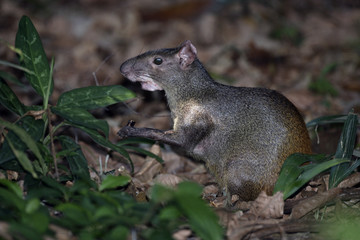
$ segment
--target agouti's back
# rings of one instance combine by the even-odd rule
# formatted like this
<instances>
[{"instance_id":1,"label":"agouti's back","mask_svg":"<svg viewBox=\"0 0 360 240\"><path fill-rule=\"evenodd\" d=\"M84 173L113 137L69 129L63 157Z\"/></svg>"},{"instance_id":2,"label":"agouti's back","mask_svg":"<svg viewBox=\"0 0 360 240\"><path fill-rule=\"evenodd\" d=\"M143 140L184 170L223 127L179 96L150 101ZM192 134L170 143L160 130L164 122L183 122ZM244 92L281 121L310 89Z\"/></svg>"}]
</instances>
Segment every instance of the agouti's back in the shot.
<instances>
[{"instance_id":1,"label":"agouti's back","mask_svg":"<svg viewBox=\"0 0 360 240\"><path fill-rule=\"evenodd\" d=\"M254 200L263 189L270 195L284 160L293 153L311 153L309 136L303 120L295 106L286 98L278 92L263 88L232 87L216 83L209 75L196 56L196 50L189 40L177 48L152 51L128 60L121 67L121 71L129 80L141 82L144 89L151 90L165 90L174 123L173 131L162 131L156 129L125 127L119 131L119 135L124 137L135 136L146 137L183 147L187 152L195 158L205 161L209 169L213 173L220 185L224 187L229 194L238 194L241 200Z\"/></svg>"}]
</instances>

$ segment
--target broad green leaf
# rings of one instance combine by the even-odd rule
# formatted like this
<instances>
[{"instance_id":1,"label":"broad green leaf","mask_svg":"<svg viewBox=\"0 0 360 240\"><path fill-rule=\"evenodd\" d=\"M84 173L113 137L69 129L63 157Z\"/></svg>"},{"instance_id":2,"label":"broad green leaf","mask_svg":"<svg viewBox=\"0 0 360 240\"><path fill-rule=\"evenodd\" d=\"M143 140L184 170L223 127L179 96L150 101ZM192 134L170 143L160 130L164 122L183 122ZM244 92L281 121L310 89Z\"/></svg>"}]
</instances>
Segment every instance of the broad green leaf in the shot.
<instances>
[{"instance_id":1,"label":"broad green leaf","mask_svg":"<svg viewBox=\"0 0 360 240\"><path fill-rule=\"evenodd\" d=\"M25 224L35 230L36 230L37 233L44 233L48 228L48 226L50 221L49 217L50 218L47 212L43 210L44 211L39 211L39 208L38 211L36 211L30 214L26 214L22 216L22 220L23 224Z\"/></svg>"},{"instance_id":2,"label":"broad green leaf","mask_svg":"<svg viewBox=\"0 0 360 240\"><path fill-rule=\"evenodd\" d=\"M105 190L112 189L123 186L127 185L131 179L130 177L126 176L119 176L107 175L105 179L104 179L99 187L99 191L103 191Z\"/></svg>"},{"instance_id":3,"label":"broad green leaf","mask_svg":"<svg viewBox=\"0 0 360 240\"><path fill-rule=\"evenodd\" d=\"M61 136L57 139L59 139L63 149L70 150L72 150L70 154L66 156L66 159L69 164L70 169L75 179L83 179L85 178L90 180L90 176L87 161L79 145L69 137L67 136Z\"/></svg>"},{"instance_id":4,"label":"broad green leaf","mask_svg":"<svg viewBox=\"0 0 360 240\"><path fill-rule=\"evenodd\" d=\"M88 226L91 222L91 212L90 212L82 206L72 203L65 203L58 205L55 209L61 212L62 212L62 219L61 223L68 227L76 228Z\"/></svg>"},{"instance_id":5,"label":"broad green leaf","mask_svg":"<svg viewBox=\"0 0 360 240\"><path fill-rule=\"evenodd\" d=\"M29 199L26 204L25 208L25 212L29 214L31 214L35 212L39 209L41 205L39 199L35 198L31 198L33 199Z\"/></svg>"},{"instance_id":6,"label":"broad green leaf","mask_svg":"<svg viewBox=\"0 0 360 240\"><path fill-rule=\"evenodd\" d=\"M126 227L119 225L121 226L117 226L104 236L104 239L107 240L116 240L129 239L129 229L126 228Z\"/></svg>"},{"instance_id":7,"label":"broad green leaf","mask_svg":"<svg viewBox=\"0 0 360 240\"><path fill-rule=\"evenodd\" d=\"M350 160L352 156L354 150L356 138L357 134L356 135L357 129L358 119L357 115L353 113L349 113L349 114L345 122L338 146L335 154L335 158L338 158ZM351 164L349 161L348 163L344 163L333 167L330 172L329 185L330 188L335 187L346 177L347 177L346 173L351 174L347 172Z\"/></svg>"},{"instance_id":8,"label":"broad green leaf","mask_svg":"<svg viewBox=\"0 0 360 240\"><path fill-rule=\"evenodd\" d=\"M21 222L14 222L10 224L8 232L12 238L13 239L17 239L36 240L43 239L43 234L40 233L35 229L31 226L29 226L29 224Z\"/></svg>"},{"instance_id":9,"label":"broad green leaf","mask_svg":"<svg viewBox=\"0 0 360 240\"><path fill-rule=\"evenodd\" d=\"M305 184L314 177L320 173L334 166L349 161L344 159L335 159L329 160L330 158L325 156L321 154L317 155L312 155L300 154L296 153L288 157L285 161L280 172L279 177L275 185L274 189L274 193L280 191L284 193L284 199L286 199L298 190Z\"/></svg>"},{"instance_id":10,"label":"broad green leaf","mask_svg":"<svg viewBox=\"0 0 360 240\"><path fill-rule=\"evenodd\" d=\"M63 185L58 182L54 179L50 177L46 176L43 176L41 179L42 182L48 186L59 191L63 194L65 199L66 199L66 196L69 195L69 190Z\"/></svg>"},{"instance_id":11,"label":"broad green leaf","mask_svg":"<svg viewBox=\"0 0 360 240\"><path fill-rule=\"evenodd\" d=\"M181 217L181 212L177 208L173 206L168 206L170 207L163 208L160 212L158 216L159 219L162 220L169 221L177 219Z\"/></svg>"},{"instance_id":12,"label":"broad green leaf","mask_svg":"<svg viewBox=\"0 0 360 240\"><path fill-rule=\"evenodd\" d=\"M15 47L21 50L24 57L21 65L26 68L33 72L35 74L31 74L24 72L31 85L40 96L46 101L48 100L52 92L53 86L53 82L52 77L50 74L50 67L39 35L31 21L27 16L23 16L19 23L18 31L16 36Z\"/></svg>"},{"instance_id":13,"label":"broad green leaf","mask_svg":"<svg viewBox=\"0 0 360 240\"><path fill-rule=\"evenodd\" d=\"M347 115L333 115L331 116L325 116L317 118L311 121L306 124L307 128L315 127L316 126L320 125L324 125L336 123L343 123L346 121L347 117Z\"/></svg>"},{"instance_id":14,"label":"broad green leaf","mask_svg":"<svg viewBox=\"0 0 360 240\"><path fill-rule=\"evenodd\" d=\"M26 112L25 107L20 101L12 90L0 76L0 104L1 104L8 109L16 114L20 116L24 115L25 113Z\"/></svg>"},{"instance_id":15,"label":"broad green leaf","mask_svg":"<svg viewBox=\"0 0 360 240\"><path fill-rule=\"evenodd\" d=\"M156 203L161 203L170 201L173 197L174 199L174 193L175 191L164 186L163 185L155 184L151 189L151 197L150 199Z\"/></svg>"},{"instance_id":16,"label":"broad green leaf","mask_svg":"<svg viewBox=\"0 0 360 240\"><path fill-rule=\"evenodd\" d=\"M40 164L42 168L42 174L46 174L47 172L47 167L44 162L44 160L37 145L35 140L33 138L26 130L15 124L10 123L0 118L0 125L4 126L15 133L20 140L32 151L39 161ZM17 145L16 149L21 152L23 152L22 148L19 149ZM36 129L36 135L41 131L37 129Z\"/></svg>"},{"instance_id":17,"label":"broad green leaf","mask_svg":"<svg viewBox=\"0 0 360 240\"><path fill-rule=\"evenodd\" d=\"M12 144L11 140L7 139L8 142L11 149L18 160L20 164L24 169L25 170L32 174L32 175L34 178L38 178L38 177L35 171L31 161L28 158L25 152L24 151L20 151Z\"/></svg>"},{"instance_id":18,"label":"broad green leaf","mask_svg":"<svg viewBox=\"0 0 360 240\"><path fill-rule=\"evenodd\" d=\"M222 228L219 224L219 220L217 216L210 208L201 198L201 187L195 183L187 182L183 182L178 185L178 189L176 192L176 198L179 205L181 209L184 214L189 220L190 226L197 235L202 239L215 240L219 240L224 238L223 234L224 232Z\"/></svg>"},{"instance_id":19,"label":"broad green leaf","mask_svg":"<svg viewBox=\"0 0 360 240\"><path fill-rule=\"evenodd\" d=\"M25 184L27 191L27 198L31 199L32 198L38 198L42 200L46 201L47 204L52 205L60 204L61 202L68 201L70 193L69 194L69 189L52 178L47 176L42 176L41 178L37 179L32 178L29 174L25 176Z\"/></svg>"},{"instance_id":20,"label":"broad green leaf","mask_svg":"<svg viewBox=\"0 0 360 240\"><path fill-rule=\"evenodd\" d=\"M123 101L130 99L135 97L135 94L131 91L123 87L118 85L112 86L92 86L81 88L75 89L64 93L60 96L58 101L57 106L62 107L73 107L82 108L88 110L103 107Z\"/></svg>"},{"instance_id":21,"label":"broad green leaf","mask_svg":"<svg viewBox=\"0 0 360 240\"><path fill-rule=\"evenodd\" d=\"M92 139L94 141L100 145L107 147L115 151L120 153L129 163L132 171L134 170L134 167L129 155L127 151L122 147L120 147L112 143L99 134L97 131L84 127L83 126L70 123L70 125L71 125L78 128L82 130L89 135Z\"/></svg>"},{"instance_id":22,"label":"broad green leaf","mask_svg":"<svg viewBox=\"0 0 360 240\"><path fill-rule=\"evenodd\" d=\"M1 71L0 72L0 78L2 78L13 83L18 85L19 86L24 86L24 84L19 81L15 76L7 72Z\"/></svg>"},{"instance_id":23,"label":"broad green leaf","mask_svg":"<svg viewBox=\"0 0 360 240\"><path fill-rule=\"evenodd\" d=\"M25 203L22 198L21 196L19 199L19 196L11 190L10 189L0 188L0 198L1 206L6 206L10 209L8 210L15 208L16 210L23 211L25 208Z\"/></svg>"},{"instance_id":24,"label":"broad green leaf","mask_svg":"<svg viewBox=\"0 0 360 240\"><path fill-rule=\"evenodd\" d=\"M107 139L109 132L109 128L108 123L104 120L97 119L91 114L87 111L83 109L75 107L60 107L56 106L58 107L51 107L51 111L56 114L60 116L68 121L73 123L79 125L92 129L97 130L99 130L103 132Z\"/></svg>"},{"instance_id":25,"label":"broad green leaf","mask_svg":"<svg viewBox=\"0 0 360 240\"><path fill-rule=\"evenodd\" d=\"M105 205L107 206L102 206L96 210L96 212L94 214L94 219L98 221L103 219L115 217L118 213L115 211L114 210L112 206L111 206Z\"/></svg>"},{"instance_id":26,"label":"broad green leaf","mask_svg":"<svg viewBox=\"0 0 360 240\"><path fill-rule=\"evenodd\" d=\"M0 179L0 184L1 188L6 188L8 189L16 195L18 199L19 198L22 199L23 195L23 193L19 185L14 182L12 182L6 179Z\"/></svg>"}]
</instances>

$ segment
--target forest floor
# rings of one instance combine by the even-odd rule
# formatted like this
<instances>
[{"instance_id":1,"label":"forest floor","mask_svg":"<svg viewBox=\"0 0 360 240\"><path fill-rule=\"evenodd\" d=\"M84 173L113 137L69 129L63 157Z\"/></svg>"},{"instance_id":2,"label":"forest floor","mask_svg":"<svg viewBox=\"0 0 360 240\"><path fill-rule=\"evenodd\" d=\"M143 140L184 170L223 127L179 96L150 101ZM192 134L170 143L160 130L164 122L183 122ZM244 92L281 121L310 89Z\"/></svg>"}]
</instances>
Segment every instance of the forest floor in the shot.
<instances>
[{"instance_id":1,"label":"forest floor","mask_svg":"<svg viewBox=\"0 0 360 240\"><path fill-rule=\"evenodd\" d=\"M173 47L188 39L196 46L199 58L206 68L218 81L235 86L266 87L280 91L294 103L303 115L306 122L324 115L347 114L354 108L355 113L360 113L360 4L355 1L254 1L247 5L245 1L219 1L205 0L191 1L183 0L154 2L150 0L89 0L71 1L67 0L49 1L42 0L26 1L0 0L0 39L14 45L19 19L24 15L29 16L40 34L47 56L55 58L54 78L55 84L51 101L54 105L61 93L75 88L93 85L122 85L137 93L137 99L92 112L96 117L106 119L110 126L110 139L114 142L118 141L116 132L130 120L136 120L136 126L168 130L172 125L170 114L163 92L148 92L141 90L140 85L127 80L119 73L119 66L127 59L149 50ZM275 218L253 219L249 215L245 217L239 213L230 213L221 209L224 199L219 188L202 163L195 162L167 147L159 148L155 144L150 151L162 156L165 161L163 165L141 155L131 154L135 167L134 183L137 191L146 193L151 185L156 182L172 186L183 180L193 180L205 186L204 196L218 211L223 225L227 227L227 236L231 239L238 239L242 237L276 239L307 239L315 237L305 230L310 226L298 222L287 221L289 215L285 214ZM339 127L319 133L320 144L314 144L314 152L334 154L341 132ZM98 150L85 136L77 136L91 168L99 170L99 157L105 160L106 152ZM40 104L41 100L30 88L13 84L12 88L21 100L28 105ZM15 54L7 48L5 44L0 44L0 59L17 63ZM106 170L128 171L126 163L110 158ZM9 112L0 106L0 116L10 119ZM315 221L318 210L307 215L306 220ZM312 192L318 191L318 187L309 186L304 191ZM187 239L187 232L174 236L178 239ZM6 69L11 71L19 77L19 72ZM301 198L303 192L293 198ZM294 232L285 237L285 232ZM243 231L239 233L239 225Z\"/></svg>"}]
</instances>

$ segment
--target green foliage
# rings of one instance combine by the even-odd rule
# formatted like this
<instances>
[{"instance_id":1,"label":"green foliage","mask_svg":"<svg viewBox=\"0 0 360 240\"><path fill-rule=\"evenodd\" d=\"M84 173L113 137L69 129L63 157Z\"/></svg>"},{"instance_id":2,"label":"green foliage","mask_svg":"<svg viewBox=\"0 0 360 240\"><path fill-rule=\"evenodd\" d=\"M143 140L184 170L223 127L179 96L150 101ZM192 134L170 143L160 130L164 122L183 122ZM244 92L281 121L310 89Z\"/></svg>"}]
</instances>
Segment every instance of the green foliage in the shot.
<instances>
[{"instance_id":1,"label":"green foliage","mask_svg":"<svg viewBox=\"0 0 360 240\"><path fill-rule=\"evenodd\" d=\"M334 156L317 155L295 154L288 157L284 163L274 189L274 193L280 191L284 193L284 199L289 197L315 176L329 169L330 169L329 187L336 187L339 183L353 172L360 164L360 159L352 160L355 144L357 127L359 124L357 115L351 112L346 116L338 115L318 118L312 121L307 124L308 127L314 127L318 125L343 122L344 124L343 130L338 145L338 147Z\"/></svg>"},{"instance_id":2,"label":"green foliage","mask_svg":"<svg viewBox=\"0 0 360 240\"><path fill-rule=\"evenodd\" d=\"M58 138L60 141L63 150L66 154L64 155L66 160L69 164L70 170L74 179L90 179L89 169L88 168L87 161L84 156L82 152L80 147L74 140L67 136L59 136Z\"/></svg>"},{"instance_id":3,"label":"green foliage","mask_svg":"<svg viewBox=\"0 0 360 240\"><path fill-rule=\"evenodd\" d=\"M287 24L281 24L273 28L270 33L270 37L274 39L276 39L288 42L294 45L295 46L300 46L302 43L304 39L304 37L299 28L293 25Z\"/></svg>"},{"instance_id":4,"label":"green foliage","mask_svg":"<svg viewBox=\"0 0 360 240\"><path fill-rule=\"evenodd\" d=\"M98 191L94 182L78 180L71 188L65 188L54 180L47 177L40 179L33 179L35 186L29 188L29 192L26 198L22 199L22 191L16 184L7 180L0 180L0 220L8 222L11 229L17 230L22 227L19 233L24 236L27 230L32 233L24 239L39 239L52 234L49 228L50 223L60 226L67 229L80 238L93 239L126 239L131 231L135 231L140 239L162 239L171 239L172 234L182 226L188 225L200 238L210 240L223 239L223 229L219 226L217 217L200 197L201 189L197 184L188 182L181 183L176 191L156 184L151 191L151 201L140 203L122 191L113 190L117 187L126 185L129 181L127 177L110 175L105 178ZM52 204L52 208L61 213L59 216L49 214L49 210L40 204L40 200L45 203ZM29 217L33 217L32 221Z\"/></svg>"},{"instance_id":5,"label":"green foliage","mask_svg":"<svg viewBox=\"0 0 360 240\"><path fill-rule=\"evenodd\" d=\"M335 206L334 217L330 216L328 221L320 225L319 230L318 228L321 238L321 239L336 240L344 240L342 239L351 240L355 240L359 239L360 234L360 230L359 226L360 218L359 203L354 202L343 207L339 200Z\"/></svg>"},{"instance_id":6,"label":"green foliage","mask_svg":"<svg viewBox=\"0 0 360 240\"><path fill-rule=\"evenodd\" d=\"M319 94L324 95L329 95L334 97L338 95L338 93L331 83L327 78L327 75L336 69L337 65L337 63L333 63L324 67L321 72L319 76L316 77L314 81L312 81L309 85L309 89Z\"/></svg>"},{"instance_id":7,"label":"green foliage","mask_svg":"<svg viewBox=\"0 0 360 240\"><path fill-rule=\"evenodd\" d=\"M49 163L53 162L48 146L50 139L50 134L56 134L56 131L62 126L70 125L79 128L88 134L96 142L103 146L119 152L132 164L129 156L126 150L113 144L107 139L109 132L109 128L108 124L105 120L97 119L87 110L105 106L129 99L135 96L134 93L120 86L94 86L77 89L63 93L60 97L57 106L50 107L52 112L65 120L57 126L53 127L53 132L44 135L50 123L47 108L48 104L48 100L51 95L53 86L52 73L53 62L49 64L38 33L29 18L24 16L20 21L16 39L16 47L20 62L27 78L30 84L34 89L43 99L43 106L25 106L17 97L1 76L7 76L5 73L0 75L0 103L8 109L21 117L18 122L13 124L0 119L0 124L9 131L6 135L6 139L0 150L0 167L5 170L25 171L30 172L35 178L38 174L46 175L48 171L48 167L45 162ZM75 147L77 151L72 153L72 156L65 156L69 163L74 178L87 172L87 168L83 168L86 163L80 149ZM75 143L70 144L64 137L59 137L64 151L74 146ZM27 114L28 110L35 110L40 111L36 114L43 120L35 120L32 116L34 113ZM35 159L29 159L26 153L29 150L35 155ZM78 172L80 168L86 169L82 173ZM75 162L80 165L77 168Z\"/></svg>"},{"instance_id":8,"label":"green foliage","mask_svg":"<svg viewBox=\"0 0 360 240\"><path fill-rule=\"evenodd\" d=\"M22 54L21 62L21 66L26 68L33 72L33 74L25 73L26 77L34 89L44 100L44 106L46 106L53 89L53 82L48 61L44 50L42 44L40 37L36 30L31 21L28 17L25 16L21 18L19 24L18 31L16 36L15 47L21 50Z\"/></svg>"},{"instance_id":9,"label":"green foliage","mask_svg":"<svg viewBox=\"0 0 360 240\"><path fill-rule=\"evenodd\" d=\"M337 149L335 154L335 158L347 159L349 161L338 165L333 167L330 172L329 184L330 188L335 187L343 180L355 170L360 164L360 158L354 161L350 161L352 157L355 146L357 126L359 124L357 115L353 113L349 113L349 114L344 124L344 126Z\"/></svg>"},{"instance_id":10,"label":"green foliage","mask_svg":"<svg viewBox=\"0 0 360 240\"><path fill-rule=\"evenodd\" d=\"M2 75L0 75L0 104L2 104L4 106L9 110L21 116L22 115L26 112L24 104L21 103L15 94L7 84L2 78Z\"/></svg>"},{"instance_id":11,"label":"green foliage","mask_svg":"<svg viewBox=\"0 0 360 240\"><path fill-rule=\"evenodd\" d=\"M42 239L46 237L54 237L55 233L50 226L59 226L71 232L76 239L128 239L130 234L137 234L139 239L170 239L174 232L184 227L190 228L202 239L222 239L223 231L216 216L201 198L201 187L192 183L181 183L177 191L158 186L153 187L150 201L140 203L125 192L131 181L131 177L99 174L102 181L98 184L91 179L87 161L78 143L72 138L57 132L63 127L74 127L85 133L96 143L120 154L128 161L133 170L133 165L127 150L135 151L154 158L161 162L161 158L148 151L133 145L141 143L154 144L143 139L133 139L114 144L108 140L109 126L105 120L97 119L88 111L97 108L104 107L135 97L134 93L120 86L93 86L75 89L64 93L59 97L56 106L49 106L48 101L51 96L53 87L53 72L54 60L49 64L38 33L29 18L24 16L20 21L16 39L16 48L11 47L18 55L21 66L2 61L0 63L23 71L30 84L43 100L42 106L27 106L22 103L8 85L6 80L24 86L13 76L0 71L0 104L19 117L13 124L0 118L1 133L5 139L0 148L0 171L11 170L21 173L21 177L24 181L24 191L14 182L0 179L0 221L8 223L8 233L16 239ZM57 165L62 170L58 180L54 178L53 170ZM54 126L50 115L56 115L59 120ZM72 186L63 186L65 181L72 181ZM52 148L56 140L56 148Z\"/></svg>"},{"instance_id":12,"label":"green foliage","mask_svg":"<svg viewBox=\"0 0 360 240\"><path fill-rule=\"evenodd\" d=\"M49 231L48 227L49 225L50 219L48 210L43 206L41 205L39 200L35 198L31 198L23 199L22 191L18 185L14 183L7 180L1 179L0 182L0 221L6 221L9 225L9 232L17 239L42 239L45 233Z\"/></svg>"},{"instance_id":13,"label":"green foliage","mask_svg":"<svg viewBox=\"0 0 360 240\"><path fill-rule=\"evenodd\" d=\"M315 155L297 154L293 154L287 158L282 167L279 177L277 181L274 189L274 193L280 191L284 193L284 199L286 199L298 190L310 180L317 175L322 172L334 166L349 161L342 159L334 159L330 160L330 158L324 155Z\"/></svg>"},{"instance_id":14,"label":"green foliage","mask_svg":"<svg viewBox=\"0 0 360 240\"><path fill-rule=\"evenodd\" d=\"M57 106L60 107L70 107L81 108L87 110L96 109L94 108L104 107L118 102L127 100L136 97L134 93L121 86L90 86L88 87L80 88L69 91L62 94L59 98Z\"/></svg>"}]
</instances>

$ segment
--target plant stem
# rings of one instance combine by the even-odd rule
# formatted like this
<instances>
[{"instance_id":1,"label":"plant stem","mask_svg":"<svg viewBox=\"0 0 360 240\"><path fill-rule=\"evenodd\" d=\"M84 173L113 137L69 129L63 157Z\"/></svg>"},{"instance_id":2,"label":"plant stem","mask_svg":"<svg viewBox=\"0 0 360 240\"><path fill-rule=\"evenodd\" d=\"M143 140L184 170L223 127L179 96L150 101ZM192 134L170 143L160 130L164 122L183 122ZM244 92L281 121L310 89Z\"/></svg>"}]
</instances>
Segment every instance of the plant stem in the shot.
<instances>
[{"instance_id":1,"label":"plant stem","mask_svg":"<svg viewBox=\"0 0 360 240\"><path fill-rule=\"evenodd\" d=\"M51 119L51 113L50 108L47 108L48 116L48 123L50 139L51 146L51 150L54 163L56 179L59 181L59 174L57 166L56 157L55 147L54 144L52 128Z\"/></svg>"}]
</instances>

